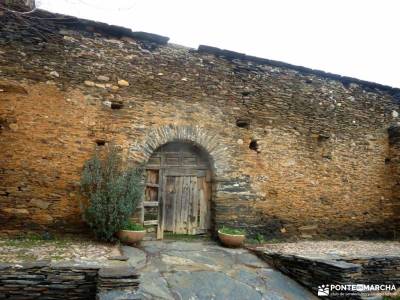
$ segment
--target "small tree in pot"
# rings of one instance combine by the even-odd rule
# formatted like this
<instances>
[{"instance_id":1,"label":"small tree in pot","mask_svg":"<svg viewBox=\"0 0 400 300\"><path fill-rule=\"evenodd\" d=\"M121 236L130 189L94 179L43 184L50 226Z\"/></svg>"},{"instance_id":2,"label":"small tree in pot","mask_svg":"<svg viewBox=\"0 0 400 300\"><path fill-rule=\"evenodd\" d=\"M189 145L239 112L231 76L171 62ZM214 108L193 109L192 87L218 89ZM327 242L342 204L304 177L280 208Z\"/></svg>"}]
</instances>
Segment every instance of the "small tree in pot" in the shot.
<instances>
[{"instance_id":1,"label":"small tree in pot","mask_svg":"<svg viewBox=\"0 0 400 300\"><path fill-rule=\"evenodd\" d=\"M126 166L116 146L112 144L105 147L105 151L101 155L97 151L94 156L85 163L81 179L81 188L84 195L88 197L88 202L83 205L83 215L84 219L89 225L94 232L97 238L104 241L110 241L114 240L114 234L123 228L128 222L133 212L136 208L142 196L143 192L142 175L144 170L140 167L136 168Z\"/></svg>"}]
</instances>

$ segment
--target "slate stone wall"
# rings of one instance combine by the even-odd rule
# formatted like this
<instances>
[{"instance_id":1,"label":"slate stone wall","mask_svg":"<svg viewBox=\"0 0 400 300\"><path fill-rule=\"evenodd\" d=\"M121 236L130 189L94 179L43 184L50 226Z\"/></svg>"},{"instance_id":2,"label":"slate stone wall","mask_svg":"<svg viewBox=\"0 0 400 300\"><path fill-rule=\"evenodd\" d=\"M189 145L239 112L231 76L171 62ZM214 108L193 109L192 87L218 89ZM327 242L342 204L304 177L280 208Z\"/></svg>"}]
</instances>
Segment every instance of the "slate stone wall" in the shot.
<instances>
[{"instance_id":1,"label":"slate stone wall","mask_svg":"<svg viewBox=\"0 0 400 300\"><path fill-rule=\"evenodd\" d=\"M13 233L23 228L80 232L84 226L80 216L79 178L84 161L103 144L112 141L121 146L127 158L134 162L143 162L159 144L173 140L192 141L208 151L214 166L214 187L213 210L216 227L226 224L245 228L252 234L260 233L268 237L292 238L337 237L378 237L393 238L398 230L397 205L396 161L390 158L394 153L388 139L388 128L398 122L400 91L379 85L204 46L196 50L167 43L167 38L102 24L38 11L24 21L2 10L0 17L0 217L3 232Z\"/></svg>"},{"instance_id":2,"label":"slate stone wall","mask_svg":"<svg viewBox=\"0 0 400 300\"><path fill-rule=\"evenodd\" d=\"M393 223L400 224L400 128L399 123L391 125L388 129L388 137L389 141L390 149L389 157L385 161L390 167L390 172L392 179L392 211L394 212L393 217Z\"/></svg>"},{"instance_id":3,"label":"slate stone wall","mask_svg":"<svg viewBox=\"0 0 400 300\"><path fill-rule=\"evenodd\" d=\"M107 299L106 295L110 293L121 295L127 293L132 297L127 299L137 299L134 295L139 283L138 275L132 267L113 267L101 268L99 265L68 262L50 264L49 262L36 262L32 263L12 264L0 264L0 299L46 299L50 300L67 299L83 299L81 300L97 299L96 295L101 299Z\"/></svg>"},{"instance_id":4,"label":"slate stone wall","mask_svg":"<svg viewBox=\"0 0 400 300\"><path fill-rule=\"evenodd\" d=\"M365 284L394 285L398 289L400 285L400 257L392 256L351 258L345 259L333 259L329 258L323 259L304 257L279 253L258 252L257 254L274 267L297 281L317 294L318 286L324 285L339 284L347 285L352 284ZM361 299L361 295L352 295L350 299ZM343 297L335 297L338 299L343 299Z\"/></svg>"}]
</instances>

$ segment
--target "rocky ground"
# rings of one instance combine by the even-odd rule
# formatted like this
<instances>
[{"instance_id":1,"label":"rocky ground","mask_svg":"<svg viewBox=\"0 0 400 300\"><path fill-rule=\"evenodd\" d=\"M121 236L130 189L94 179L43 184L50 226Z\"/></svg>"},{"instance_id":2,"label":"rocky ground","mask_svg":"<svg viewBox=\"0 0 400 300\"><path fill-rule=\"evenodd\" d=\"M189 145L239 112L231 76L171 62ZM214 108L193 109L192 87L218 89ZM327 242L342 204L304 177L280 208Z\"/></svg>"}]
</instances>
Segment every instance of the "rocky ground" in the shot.
<instances>
[{"instance_id":1,"label":"rocky ground","mask_svg":"<svg viewBox=\"0 0 400 300\"><path fill-rule=\"evenodd\" d=\"M244 249L231 249L222 247L210 240L181 240L143 241L138 247L123 246L101 243L85 238L53 238L49 240L32 237L26 237L17 239L0 238L0 262L16 262L42 260L65 261L71 260L93 262L104 264L117 260L125 260L141 274L141 284L137 295L144 299L316 299L309 291L288 277L275 270L248 250ZM276 252L314 258L334 259L376 256L400 256L400 242L388 241L302 241L293 243L280 243L257 245L249 245L250 248L271 252Z\"/></svg>"},{"instance_id":2,"label":"rocky ground","mask_svg":"<svg viewBox=\"0 0 400 300\"><path fill-rule=\"evenodd\" d=\"M146 299L245 299L316 299L312 294L294 281L279 272L274 270L256 256L244 249L230 249L222 247L213 242L199 241L186 242L180 241L146 241L138 248L123 246L123 254L129 257L128 263L137 267L141 277L139 292L141 298Z\"/></svg>"},{"instance_id":3,"label":"rocky ground","mask_svg":"<svg viewBox=\"0 0 400 300\"><path fill-rule=\"evenodd\" d=\"M261 246L251 247L259 250L263 250L269 252L277 252L285 254L290 254L312 258L357 258L375 256L400 256L400 241L299 241L301 242L285 243L264 244Z\"/></svg>"},{"instance_id":4,"label":"rocky ground","mask_svg":"<svg viewBox=\"0 0 400 300\"><path fill-rule=\"evenodd\" d=\"M53 261L64 260L91 261L107 261L110 257L119 255L119 250L117 245L102 243L88 239L67 237L53 238L48 240L36 237L37 236L29 236L31 237L15 238L0 238L0 262L14 263L21 262L43 260L49 260Z\"/></svg>"}]
</instances>

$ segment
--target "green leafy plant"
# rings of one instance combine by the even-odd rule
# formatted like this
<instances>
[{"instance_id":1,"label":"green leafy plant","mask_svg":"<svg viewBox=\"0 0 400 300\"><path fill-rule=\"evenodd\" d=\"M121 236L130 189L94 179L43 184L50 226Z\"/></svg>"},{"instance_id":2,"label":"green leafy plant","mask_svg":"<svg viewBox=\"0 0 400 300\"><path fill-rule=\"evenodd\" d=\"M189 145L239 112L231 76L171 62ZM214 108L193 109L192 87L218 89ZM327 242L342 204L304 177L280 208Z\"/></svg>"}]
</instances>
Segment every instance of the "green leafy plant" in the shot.
<instances>
[{"instance_id":1,"label":"green leafy plant","mask_svg":"<svg viewBox=\"0 0 400 300\"><path fill-rule=\"evenodd\" d=\"M129 220L124 224L125 225L121 228L124 230L138 231L142 231L146 229L142 226L142 225L134 223Z\"/></svg>"},{"instance_id":2,"label":"green leafy plant","mask_svg":"<svg viewBox=\"0 0 400 300\"><path fill-rule=\"evenodd\" d=\"M234 228L223 226L219 231L222 233L234 235L245 235L246 233L244 229L240 229Z\"/></svg>"},{"instance_id":3,"label":"green leafy plant","mask_svg":"<svg viewBox=\"0 0 400 300\"><path fill-rule=\"evenodd\" d=\"M82 193L88 198L88 202L83 205L83 217L92 229L99 240L110 241L114 240L114 233L122 229L137 206L143 194L143 186L142 181L143 168L140 167L136 168L126 166L123 161L120 153L115 145L106 146L103 153L96 152L94 156L85 163L81 178L81 185Z\"/></svg>"},{"instance_id":4,"label":"green leafy plant","mask_svg":"<svg viewBox=\"0 0 400 300\"><path fill-rule=\"evenodd\" d=\"M252 244L265 244L267 242L264 237L263 235L258 233L255 237L248 239L247 238L247 243Z\"/></svg>"},{"instance_id":5,"label":"green leafy plant","mask_svg":"<svg viewBox=\"0 0 400 300\"><path fill-rule=\"evenodd\" d=\"M261 244L264 243L265 243L265 239L263 235L258 233L255 238L257 242Z\"/></svg>"}]
</instances>

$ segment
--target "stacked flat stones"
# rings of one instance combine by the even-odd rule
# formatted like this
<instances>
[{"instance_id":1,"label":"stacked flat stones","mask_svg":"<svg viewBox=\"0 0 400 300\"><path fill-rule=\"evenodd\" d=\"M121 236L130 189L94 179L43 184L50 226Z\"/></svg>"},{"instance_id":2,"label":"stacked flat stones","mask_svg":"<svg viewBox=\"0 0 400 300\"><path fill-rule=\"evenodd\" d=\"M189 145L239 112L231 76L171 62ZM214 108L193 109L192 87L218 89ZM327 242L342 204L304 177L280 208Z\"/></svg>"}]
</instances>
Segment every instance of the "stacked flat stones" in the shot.
<instances>
[{"instance_id":1,"label":"stacked flat stones","mask_svg":"<svg viewBox=\"0 0 400 300\"><path fill-rule=\"evenodd\" d=\"M49 300L64 299L72 299L76 300L83 299L96 299L97 292L97 299L113 299L101 296L105 293L109 295L117 294L131 295L123 299L132 299L139 284L138 277L134 269L130 267L106 268L103 270L99 265L71 262L52 264L46 261L40 262L17 264L0 264L0 299L45 299Z\"/></svg>"},{"instance_id":2,"label":"stacked flat stones","mask_svg":"<svg viewBox=\"0 0 400 300\"><path fill-rule=\"evenodd\" d=\"M125 290L136 290L139 285L139 276L134 269L130 267L125 267L104 268L99 271L97 288L98 292L102 292L116 289Z\"/></svg>"},{"instance_id":3,"label":"stacked flat stones","mask_svg":"<svg viewBox=\"0 0 400 300\"><path fill-rule=\"evenodd\" d=\"M257 254L274 267L297 281L316 293L319 285L326 284L393 284L396 286L400 286L400 257L392 256L351 258L316 258L285 254L276 252L260 251ZM357 295L352 297L357 299Z\"/></svg>"}]
</instances>

